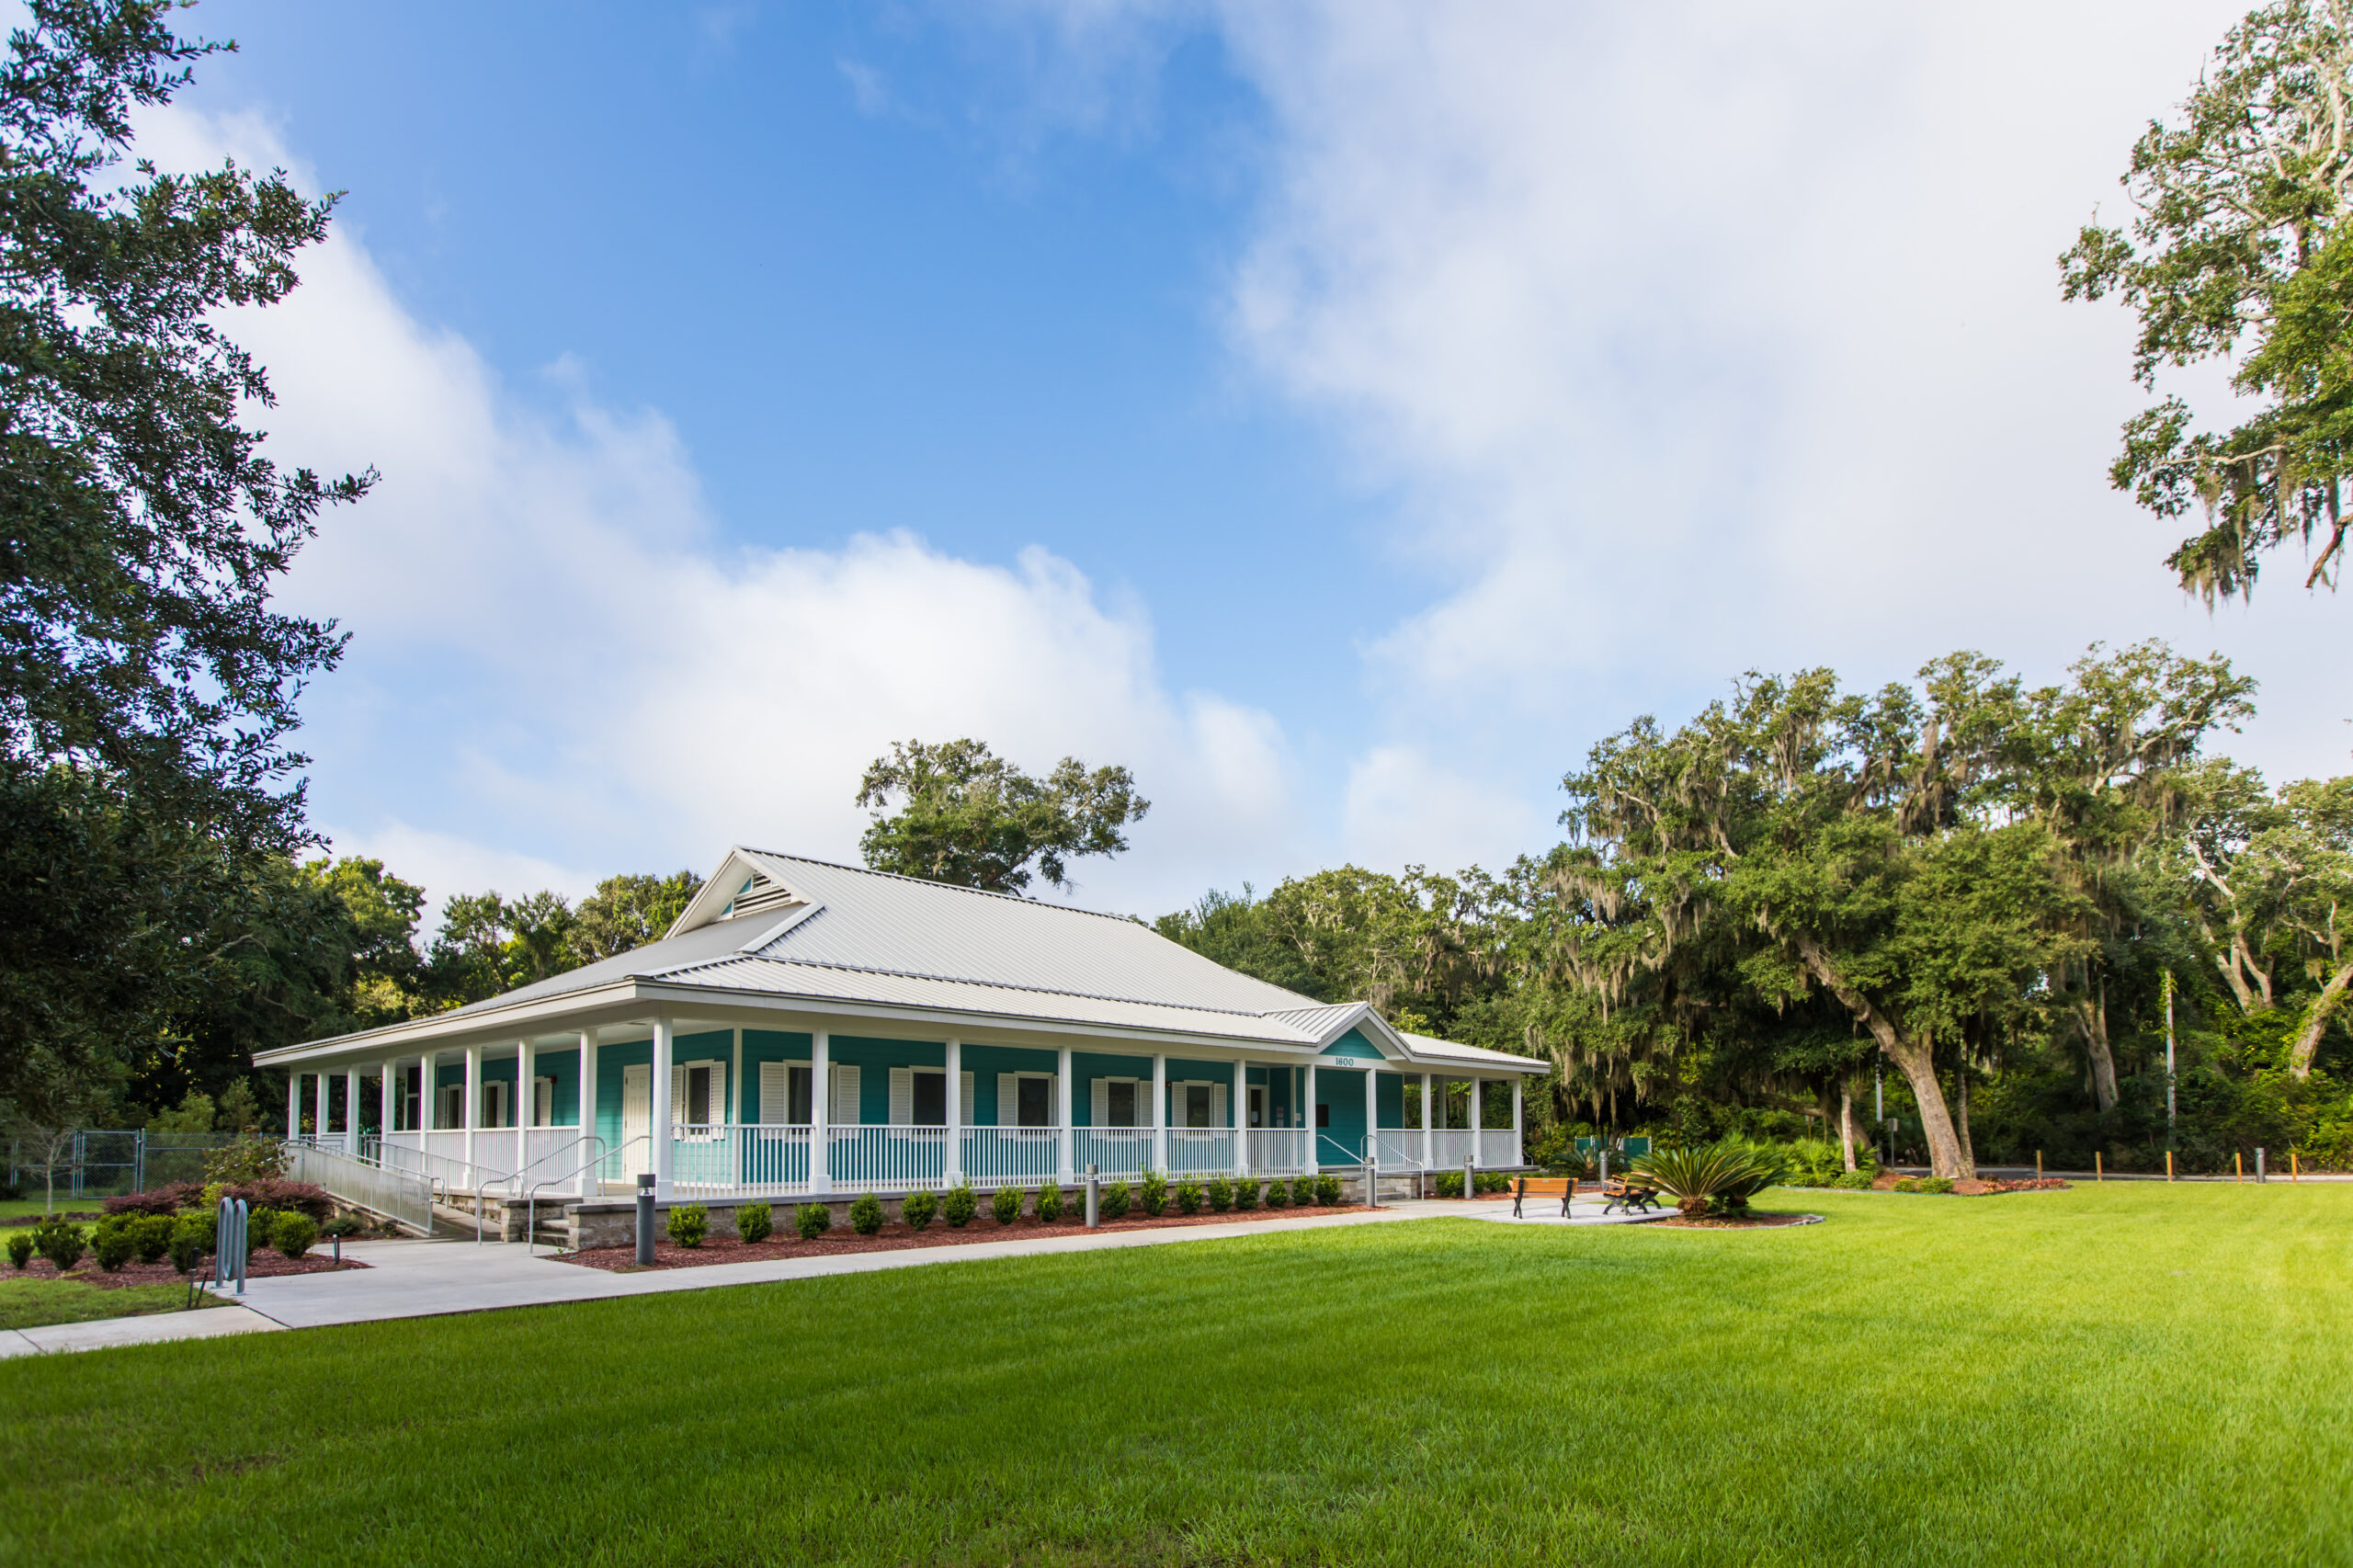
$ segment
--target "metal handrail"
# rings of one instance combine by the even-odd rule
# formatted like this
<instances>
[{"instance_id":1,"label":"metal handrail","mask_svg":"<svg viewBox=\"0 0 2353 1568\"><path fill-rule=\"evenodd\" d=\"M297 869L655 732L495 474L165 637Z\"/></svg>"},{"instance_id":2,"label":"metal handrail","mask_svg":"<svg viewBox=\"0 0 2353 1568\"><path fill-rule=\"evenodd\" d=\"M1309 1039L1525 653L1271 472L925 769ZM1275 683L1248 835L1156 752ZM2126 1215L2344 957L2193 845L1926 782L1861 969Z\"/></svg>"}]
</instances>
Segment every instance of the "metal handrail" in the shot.
<instances>
[{"instance_id":1,"label":"metal handrail","mask_svg":"<svg viewBox=\"0 0 2353 1568\"><path fill-rule=\"evenodd\" d=\"M506 1199L509 1203L517 1194L521 1176L539 1165L585 1142L602 1142L594 1134L582 1134L568 1143L561 1145L511 1173L494 1173L491 1180L476 1179L474 1194L477 1224L476 1245L482 1241L489 1191L494 1182L506 1187ZM473 1164L472 1168L478 1170L484 1168Z\"/></svg>"},{"instance_id":2,"label":"metal handrail","mask_svg":"<svg viewBox=\"0 0 2353 1568\"><path fill-rule=\"evenodd\" d=\"M526 1244L528 1256L535 1244L536 1226L536 1194L543 1188L575 1177L594 1167L602 1165L608 1156L601 1151L596 1157L569 1172L544 1179L532 1187L527 1196L527 1218ZM614 1155L625 1155L630 1148L641 1142L647 1142L650 1149L650 1133L631 1140L613 1152ZM601 1142L600 1139L586 1140Z\"/></svg>"}]
</instances>

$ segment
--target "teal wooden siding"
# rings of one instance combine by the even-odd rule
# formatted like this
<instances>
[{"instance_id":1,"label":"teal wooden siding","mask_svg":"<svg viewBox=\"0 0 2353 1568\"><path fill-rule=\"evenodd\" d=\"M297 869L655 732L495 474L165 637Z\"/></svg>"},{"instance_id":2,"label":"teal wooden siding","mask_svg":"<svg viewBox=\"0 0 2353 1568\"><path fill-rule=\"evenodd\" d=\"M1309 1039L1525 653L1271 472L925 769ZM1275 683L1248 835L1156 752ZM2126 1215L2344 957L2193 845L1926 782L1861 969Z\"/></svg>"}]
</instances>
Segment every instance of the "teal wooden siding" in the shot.
<instances>
[{"instance_id":1,"label":"teal wooden siding","mask_svg":"<svg viewBox=\"0 0 2353 1568\"><path fill-rule=\"evenodd\" d=\"M762 1063L781 1061L805 1062L811 1060L813 1040L811 1034L746 1029L743 1034L743 1069L735 1093L738 1120L753 1124L769 1119L769 1112L758 1096ZM782 1121L789 1107L776 1108L773 1119Z\"/></svg>"},{"instance_id":2,"label":"teal wooden siding","mask_svg":"<svg viewBox=\"0 0 2353 1568\"><path fill-rule=\"evenodd\" d=\"M1013 1126L1017 1120L1017 1108L998 1105L997 1075L1006 1073L1054 1074L1058 1068L1058 1054L1050 1050L966 1044L961 1050L961 1067L974 1075L973 1125L981 1126Z\"/></svg>"},{"instance_id":3,"label":"teal wooden siding","mask_svg":"<svg viewBox=\"0 0 2353 1568\"><path fill-rule=\"evenodd\" d=\"M1354 1164L1361 1159L1365 1133L1364 1072L1320 1064L1316 1076L1316 1096L1319 1107L1328 1110L1330 1125L1318 1128L1317 1158L1321 1164Z\"/></svg>"}]
</instances>

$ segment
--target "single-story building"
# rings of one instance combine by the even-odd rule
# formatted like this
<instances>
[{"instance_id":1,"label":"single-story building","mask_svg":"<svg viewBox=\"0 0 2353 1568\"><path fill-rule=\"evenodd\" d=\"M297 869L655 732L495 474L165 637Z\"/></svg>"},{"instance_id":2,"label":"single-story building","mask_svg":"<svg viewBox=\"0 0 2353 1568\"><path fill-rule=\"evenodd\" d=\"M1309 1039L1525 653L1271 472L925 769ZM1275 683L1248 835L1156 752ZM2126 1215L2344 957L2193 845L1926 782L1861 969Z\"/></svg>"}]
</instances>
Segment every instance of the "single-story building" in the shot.
<instances>
[{"instance_id":1,"label":"single-story building","mask_svg":"<svg viewBox=\"0 0 2353 1568\"><path fill-rule=\"evenodd\" d=\"M428 1177L440 1192L572 1202L626 1193L648 1172L661 1199L727 1201L1074 1182L1093 1165L1106 1176L1299 1174L1338 1165L1401 1172L1520 1164L1521 1080L1547 1070L1542 1061L1399 1032L1365 1002L1324 1004L1225 968L1128 918L740 847L731 851L663 940L451 1012L260 1054L257 1064L289 1072L288 1137L301 1137L308 1078L318 1142ZM343 1076L341 1127L330 1126L330 1083Z\"/></svg>"}]
</instances>

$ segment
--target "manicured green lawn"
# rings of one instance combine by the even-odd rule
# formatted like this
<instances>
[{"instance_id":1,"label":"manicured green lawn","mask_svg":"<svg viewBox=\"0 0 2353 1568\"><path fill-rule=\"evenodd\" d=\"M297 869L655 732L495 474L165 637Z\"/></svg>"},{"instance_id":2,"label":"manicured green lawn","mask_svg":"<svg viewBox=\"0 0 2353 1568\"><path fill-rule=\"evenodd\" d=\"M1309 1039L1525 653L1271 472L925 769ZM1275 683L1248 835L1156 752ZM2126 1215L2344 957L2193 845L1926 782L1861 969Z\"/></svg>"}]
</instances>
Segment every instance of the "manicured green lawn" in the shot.
<instances>
[{"instance_id":1,"label":"manicured green lawn","mask_svg":"<svg viewBox=\"0 0 2353 1568\"><path fill-rule=\"evenodd\" d=\"M40 1216L49 1211L46 1199L36 1188L31 1197L16 1199L0 1199L0 1221L25 1216ZM54 1211L63 1214L82 1214L96 1215L101 1212L103 1198L86 1197L77 1199L61 1192L54 1200Z\"/></svg>"},{"instance_id":2,"label":"manicured green lawn","mask_svg":"<svg viewBox=\"0 0 2353 1568\"><path fill-rule=\"evenodd\" d=\"M0 1562L892 1563L2318 1563L2353 1558L2353 1187L2116 1187L1986 1199L1805 1194L1832 1223L1776 1233L1519 1230L1455 1220L901 1272L560 1308L193 1343L0 1364Z\"/></svg>"},{"instance_id":3,"label":"manicured green lawn","mask_svg":"<svg viewBox=\"0 0 2353 1568\"><path fill-rule=\"evenodd\" d=\"M104 1289L74 1279L0 1278L0 1331L182 1310L189 1294L185 1285L153 1285Z\"/></svg>"}]
</instances>

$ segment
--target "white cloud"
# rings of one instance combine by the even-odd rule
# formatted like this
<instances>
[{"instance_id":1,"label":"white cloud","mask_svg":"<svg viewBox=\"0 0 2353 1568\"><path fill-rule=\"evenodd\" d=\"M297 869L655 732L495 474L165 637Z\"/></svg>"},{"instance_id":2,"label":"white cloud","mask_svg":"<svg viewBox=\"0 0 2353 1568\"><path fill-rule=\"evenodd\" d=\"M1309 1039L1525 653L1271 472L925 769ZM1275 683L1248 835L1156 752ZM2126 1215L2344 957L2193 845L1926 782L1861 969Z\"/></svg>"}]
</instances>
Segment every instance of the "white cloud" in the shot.
<instances>
[{"instance_id":1,"label":"white cloud","mask_svg":"<svg viewBox=\"0 0 2353 1568\"><path fill-rule=\"evenodd\" d=\"M798 549L741 550L718 543L684 445L658 412L614 410L587 400L577 365L553 369L556 413L539 412L502 384L465 341L411 318L347 228L305 260L303 287L281 305L235 322L233 332L267 364L282 404L267 420L281 460L381 470L381 483L358 508L332 515L288 583L286 605L339 618L355 635L347 665L309 697L316 814L346 849L379 855L438 897L493 885L511 894L546 884L574 893L612 870L707 867L731 841L852 860L864 817L850 803L865 764L897 739L976 734L1033 769L1066 755L1129 764L1156 804L1128 857L1109 867L1082 863L1084 902L1151 913L1191 901L1208 876L1237 881L1260 862L1290 817L1282 735L1270 716L1210 694L1172 694L1160 683L1150 621L1139 606L1106 606L1074 566L1038 548L1007 565L958 560L904 532ZM171 112L142 129L142 149L169 164L290 162L265 122ZM826 519L792 517L799 531L825 540Z\"/></svg>"},{"instance_id":2,"label":"white cloud","mask_svg":"<svg viewBox=\"0 0 2353 1568\"><path fill-rule=\"evenodd\" d=\"M1594 739L1647 708L1683 712L1743 667L1830 663L1864 682L1903 675L1946 648L1975 645L2048 678L2088 642L2162 634L2196 652L2218 645L2266 681L2266 714L2241 748L2282 767L2343 769L2347 704L2332 676L2347 607L2308 600L2279 571L2250 615L2186 607L2157 562L2172 538L2105 484L2119 423L2134 404L2123 312L2060 301L2054 259L2097 201L2119 210L2116 178L2140 125L2180 98L2242 0L1916 8L1850 3L1620 7L1331 0L1219 11L1235 68L1262 93L1272 121L1264 200L1232 272L1226 314L1236 350L1274 385L1328 423L1365 475L1397 497L1400 560L1438 583L1430 601L1374 642L1368 673L1399 732L1449 749L1449 772L1539 792ZM1452 784L1415 798L1377 736L1358 773L1384 778L1382 821L1446 820Z\"/></svg>"}]
</instances>

